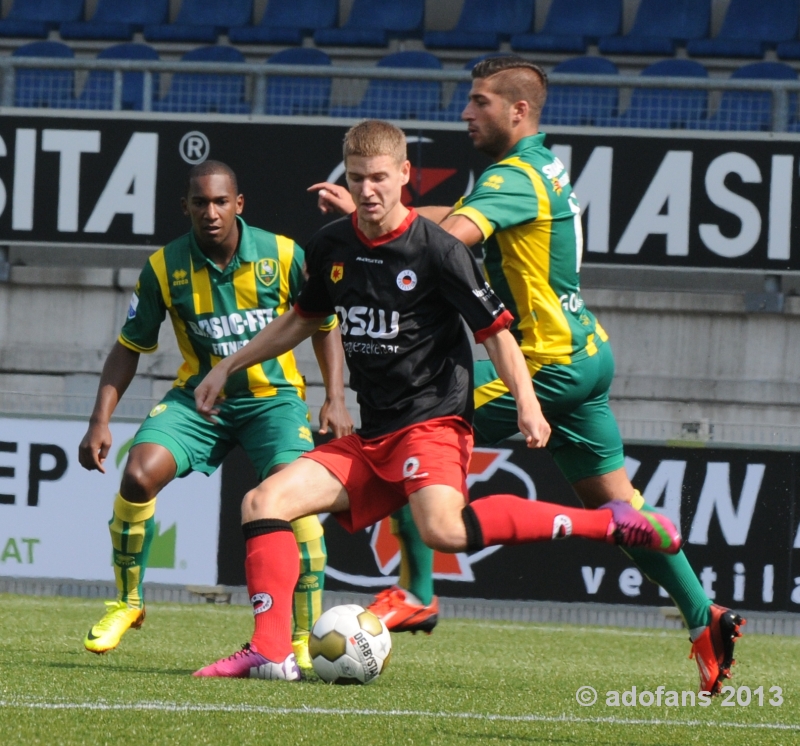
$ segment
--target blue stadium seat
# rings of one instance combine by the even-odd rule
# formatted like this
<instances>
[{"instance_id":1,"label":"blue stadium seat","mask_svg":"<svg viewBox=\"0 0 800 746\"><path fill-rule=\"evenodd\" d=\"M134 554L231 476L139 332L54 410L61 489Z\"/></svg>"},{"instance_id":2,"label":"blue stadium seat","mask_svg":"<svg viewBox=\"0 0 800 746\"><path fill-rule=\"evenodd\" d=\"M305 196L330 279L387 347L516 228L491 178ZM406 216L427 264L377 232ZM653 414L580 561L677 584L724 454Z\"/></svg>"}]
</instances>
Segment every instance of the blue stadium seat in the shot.
<instances>
[{"instance_id":1,"label":"blue stadium seat","mask_svg":"<svg viewBox=\"0 0 800 746\"><path fill-rule=\"evenodd\" d=\"M304 35L311 34L316 30L334 28L338 20L338 0L270 0L258 26L249 25L230 29L229 36L231 43L301 44Z\"/></svg>"},{"instance_id":2,"label":"blue stadium seat","mask_svg":"<svg viewBox=\"0 0 800 746\"><path fill-rule=\"evenodd\" d=\"M752 91L723 91L719 108L703 125L703 129L727 131L768 131L772 129L772 96L770 92ZM797 80L797 74L790 66L777 62L758 62L739 68L730 76L733 79ZM797 112L797 94L792 92L789 96L789 112Z\"/></svg>"},{"instance_id":3,"label":"blue stadium seat","mask_svg":"<svg viewBox=\"0 0 800 746\"><path fill-rule=\"evenodd\" d=\"M709 36L710 28L711 0L642 0L638 10L633 26L626 36L611 36L602 38L599 43L599 51L604 54L647 54L670 55L674 54L676 43L684 43L688 40L705 38Z\"/></svg>"},{"instance_id":4,"label":"blue stadium seat","mask_svg":"<svg viewBox=\"0 0 800 746\"><path fill-rule=\"evenodd\" d=\"M459 19L454 29L447 31L431 31L424 34L424 45L429 48L497 49L501 41L508 40L512 34L525 32L533 29L535 0L465 0Z\"/></svg>"},{"instance_id":5,"label":"blue stadium seat","mask_svg":"<svg viewBox=\"0 0 800 746\"><path fill-rule=\"evenodd\" d=\"M20 107L49 108L72 108L74 104L74 70L34 69L16 69L14 91L14 105ZM74 58L74 52L64 43L53 41L38 41L21 46L12 53L13 57L39 57Z\"/></svg>"},{"instance_id":6,"label":"blue stadium seat","mask_svg":"<svg viewBox=\"0 0 800 746\"><path fill-rule=\"evenodd\" d=\"M56 28L60 23L80 20L83 15L84 0L15 0L7 17L0 21L0 36L7 37L47 38L49 30Z\"/></svg>"},{"instance_id":7,"label":"blue stadium seat","mask_svg":"<svg viewBox=\"0 0 800 746\"><path fill-rule=\"evenodd\" d=\"M622 19L622 0L553 0L541 33L517 34L511 37L511 48L516 51L527 51L581 53L585 52L587 44L593 42L601 37L615 35L620 32Z\"/></svg>"},{"instance_id":8,"label":"blue stadium seat","mask_svg":"<svg viewBox=\"0 0 800 746\"><path fill-rule=\"evenodd\" d=\"M766 47L796 38L798 27L798 2L783 0L731 0L730 4L718 36L712 39L698 39L690 41L687 45L688 53L697 56L734 57L762 57Z\"/></svg>"},{"instance_id":9,"label":"blue stadium seat","mask_svg":"<svg viewBox=\"0 0 800 746\"><path fill-rule=\"evenodd\" d=\"M267 80L265 113L273 115L327 115L329 107L332 82L331 77L314 77L270 76ZM320 50L312 48L294 48L282 50L269 58L266 64L289 64L331 66L331 58Z\"/></svg>"},{"instance_id":10,"label":"blue stadium seat","mask_svg":"<svg viewBox=\"0 0 800 746\"><path fill-rule=\"evenodd\" d=\"M238 74L190 73L175 73L173 77L169 90L164 98L154 102L152 110L162 112L184 112L241 114L250 112L250 107L245 100L245 76ZM220 69L227 63L245 63L244 56L232 46L213 45L192 50L183 55L182 61L220 63Z\"/></svg>"},{"instance_id":11,"label":"blue stadium seat","mask_svg":"<svg viewBox=\"0 0 800 746\"><path fill-rule=\"evenodd\" d=\"M694 129L700 127L707 114L708 90L671 89L661 88L634 88L632 94L630 104L625 112L609 124L613 126L673 129ZM668 59L652 64L642 71L641 76L658 77L685 77L708 78L707 70L698 62L685 59Z\"/></svg>"},{"instance_id":12,"label":"blue stadium seat","mask_svg":"<svg viewBox=\"0 0 800 746\"><path fill-rule=\"evenodd\" d=\"M603 126L616 115L618 107L618 89L614 87L564 86L566 85L549 85L547 100L542 113L541 125L585 126L590 125ZM589 56L570 59L557 65L552 71L553 73L618 75L617 67L606 58Z\"/></svg>"},{"instance_id":13,"label":"blue stadium seat","mask_svg":"<svg viewBox=\"0 0 800 746\"><path fill-rule=\"evenodd\" d=\"M439 113L437 118L446 121L460 121L462 113L468 101L469 94L472 85L471 81L458 82L448 103ZM470 71L477 63L486 58L498 56L506 56L506 53L489 53L474 58L464 65L464 69Z\"/></svg>"},{"instance_id":14,"label":"blue stadium seat","mask_svg":"<svg viewBox=\"0 0 800 746\"><path fill-rule=\"evenodd\" d=\"M76 108L108 110L113 109L113 90L114 72L104 70L94 70L89 73L83 89L76 103ZM159 56L155 49L145 44L127 43L113 46L102 50L98 55L98 59L158 60ZM143 86L144 74L140 72L125 72L122 79L122 109L142 111L143 107ZM152 84L152 97L157 92L159 84L159 75L154 73Z\"/></svg>"},{"instance_id":15,"label":"blue stadium seat","mask_svg":"<svg viewBox=\"0 0 800 746\"><path fill-rule=\"evenodd\" d=\"M356 46L386 46L390 38L401 38L418 37L422 34L424 11L424 0L354 0L350 14L345 25L340 28L323 29L314 33L314 42L319 45Z\"/></svg>"},{"instance_id":16,"label":"blue stadium seat","mask_svg":"<svg viewBox=\"0 0 800 746\"><path fill-rule=\"evenodd\" d=\"M99 0L94 14L88 22L75 21L62 23L60 27L60 35L64 39L131 40L135 31L141 31L145 25L167 23L169 16L169 0L148 0L144 2L133 2L129 0Z\"/></svg>"},{"instance_id":17,"label":"blue stadium seat","mask_svg":"<svg viewBox=\"0 0 800 746\"><path fill-rule=\"evenodd\" d=\"M147 41L174 41L215 43L219 33L227 32L229 28L251 24L253 0L182 0L180 10L175 22L170 24L148 25L144 27L144 36Z\"/></svg>"},{"instance_id":18,"label":"blue stadium seat","mask_svg":"<svg viewBox=\"0 0 800 746\"><path fill-rule=\"evenodd\" d=\"M336 117L413 119L428 120L437 118L441 105L441 84L437 81L371 79L366 92L359 105L331 107L330 115ZM405 51L388 55L379 61L377 67L422 69L442 69L442 64L434 55L423 51Z\"/></svg>"}]
</instances>

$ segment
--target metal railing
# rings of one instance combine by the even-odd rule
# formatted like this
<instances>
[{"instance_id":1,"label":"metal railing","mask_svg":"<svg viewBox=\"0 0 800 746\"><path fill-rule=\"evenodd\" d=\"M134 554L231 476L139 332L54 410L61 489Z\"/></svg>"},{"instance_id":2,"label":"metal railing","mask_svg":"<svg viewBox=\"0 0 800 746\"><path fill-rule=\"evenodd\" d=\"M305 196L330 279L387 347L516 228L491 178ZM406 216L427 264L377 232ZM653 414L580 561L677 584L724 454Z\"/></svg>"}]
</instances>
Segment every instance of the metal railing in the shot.
<instances>
[{"instance_id":1,"label":"metal railing","mask_svg":"<svg viewBox=\"0 0 800 746\"><path fill-rule=\"evenodd\" d=\"M355 66L325 66L79 59L33 58L0 57L0 103L5 107L39 107L120 111L127 109L160 112L328 116L347 118L378 117L427 121L458 121L471 84L468 70L420 70ZM784 80L653 77L622 75L594 75L551 74L550 93L542 118L543 125L756 131L800 131L798 104L800 81Z\"/></svg>"}]
</instances>

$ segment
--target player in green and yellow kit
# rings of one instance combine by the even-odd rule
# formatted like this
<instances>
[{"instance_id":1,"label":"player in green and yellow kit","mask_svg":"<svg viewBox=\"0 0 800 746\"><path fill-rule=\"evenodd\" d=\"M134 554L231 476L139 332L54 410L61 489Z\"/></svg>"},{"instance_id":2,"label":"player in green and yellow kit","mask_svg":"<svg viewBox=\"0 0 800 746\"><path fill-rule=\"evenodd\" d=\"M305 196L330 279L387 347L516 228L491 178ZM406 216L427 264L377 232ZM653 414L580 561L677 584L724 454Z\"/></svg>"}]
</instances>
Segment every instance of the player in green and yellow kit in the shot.
<instances>
[{"instance_id":1,"label":"player in green and yellow kit","mask_svg":"<svg viewBox=\"0 0 800 746\"><path fill-rule=\"evenodd\" d=\"M587 508L598 508L613 499L630 501L638 510L651 510L631 484L624 469L623 443L608 400L615 365L607 335L581 298L579 278L583 240L579 204L563 164L546 148L538 127L547 92L547 77L539 67L516 56L488 58L475 65L468 103L462 115L474 146L495 160L479 178L473 191L452 208L418 208L419 213L440 223L443 228L470 246L483 242L485 274L490 285L516 319L512 329L527 361L537 398L552 429L547 448ZM689 629L703 690L717 692L731 669L734 641L744 620L735 613L711 603L682 552L672 557L640 549L626 549L632 560L674 599ZM383 591L370 608L394 630L430 631L437 622L438 602L433 594L432 553L421 540L407 507L393 516L402 556L399 586ZM518 432L516 405L490 361L475 362L475 445L494 444ZM319 191L322 211L350 211L341 187L324 182L310 188Z\"/></svg>"},{"instance_id":2,"label":"player in green and yellow kit","mask_svg":"<svg viewBox=\"0 0 800 746\"><path fill-rule=\"evenodd\" d=\"M215 421L206 420L195 411L193 389L218 361L241 348L272 320L290 308L303 284L303 251L293 240L248 226L240 216L244 205L234 172L223 163L208 160L190 170L184 207L193 229L153 254L141 272L122 331L104 366L90 426L78 449L82 466L101 471L112 442L107 422L135 373L140 355L156 350L160 325L169 314L183 360L172 389L151 412L136 434L125 467L110 526L118 598L83 640L86 649L100 654L115 648L128 628L141 626L145 616L142 583L153 536L156 495L171 481L196 470L211 475L234 446L241 443L262 481L314 447L305 399L305 384L291 352L243 371L229 380ZM295 596L295 651L299 663L308 665L307 639L316 617L320 614L326 555L322 526L315 515L292 524L300 552L301 576ZM337 437L352 432L352 422L344 404L342 347L335 316L324 320L312 339L328 394L320 415L322 433L331 428Z\"/></svg>"}]
</instances>

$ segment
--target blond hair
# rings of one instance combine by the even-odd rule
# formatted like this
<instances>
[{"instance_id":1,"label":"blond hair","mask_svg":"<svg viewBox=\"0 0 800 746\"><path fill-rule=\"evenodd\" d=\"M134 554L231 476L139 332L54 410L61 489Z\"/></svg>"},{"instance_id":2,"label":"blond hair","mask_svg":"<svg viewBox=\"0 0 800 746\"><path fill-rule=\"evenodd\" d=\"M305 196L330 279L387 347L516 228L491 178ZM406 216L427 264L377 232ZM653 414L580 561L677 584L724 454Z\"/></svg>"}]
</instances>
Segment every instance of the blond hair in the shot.
<instances>
[{"instance_id":1,"label":"blond hair","mask_svg":"<svg viewBox=\"0 0 800 746\"><path fill-rule=\"evenodd\" d=\"M398 164L406 161L407 153L405 135L401 129L390 123L382 120L365 120L354 126L345 134L343 145L343 155L345 162L348 156L372 157L386 155L391 156Z\"/></svg>"}]
</instances>

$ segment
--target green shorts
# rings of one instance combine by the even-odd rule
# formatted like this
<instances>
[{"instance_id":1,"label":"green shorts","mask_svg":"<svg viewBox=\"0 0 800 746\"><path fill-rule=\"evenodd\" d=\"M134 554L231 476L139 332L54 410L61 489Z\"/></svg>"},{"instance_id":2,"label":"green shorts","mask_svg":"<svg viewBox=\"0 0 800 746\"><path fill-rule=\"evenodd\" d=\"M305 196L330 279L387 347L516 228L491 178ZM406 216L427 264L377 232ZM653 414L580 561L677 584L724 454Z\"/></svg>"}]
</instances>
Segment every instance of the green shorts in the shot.
<instances>
[{"instance_id":1,"label":"green shorts","mask_svg":"<svg viewBox=\"0 0 800 746\"><path fill-rule=\"evenodd\" d=\"M552 432L547 446L559 467L571 484L588 477L602 475L622 467L624 463L623 445L617 424L609 405L609 391L614 372L614 362L610 344L605 343L598 345L596 354L568 365L554 364L542 366L533 376L535 392ZM518 433L517 411L515 401L499 378L491 360L475 361L475 408L474 425L476 445L492 445Z\"/></svg>"},{"instance_id":2,"label":"green shorts","mask_svg":"<svg viewBox=\"0 0 800 746\"><path fill-rule=\"evenodd\" d=\"M233 397L222 402L218 416L219 424L211 424L196 412L193 392L177 388L171 390L153 410L139 428L132 445L143 443L156 443L168 449L175 459L177 466L176 477L182 477L194 470L210 475L216 470L230 450L239 444L243 447L255 468L259 480L263 480L274 466L291 462L314 447L313 439L309 426L308 409L304 401L293 393L265 398Z\"/></svg>"}]
</instances>

